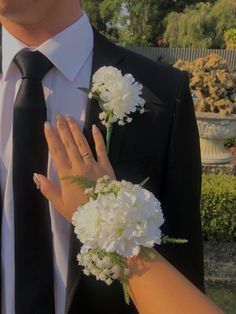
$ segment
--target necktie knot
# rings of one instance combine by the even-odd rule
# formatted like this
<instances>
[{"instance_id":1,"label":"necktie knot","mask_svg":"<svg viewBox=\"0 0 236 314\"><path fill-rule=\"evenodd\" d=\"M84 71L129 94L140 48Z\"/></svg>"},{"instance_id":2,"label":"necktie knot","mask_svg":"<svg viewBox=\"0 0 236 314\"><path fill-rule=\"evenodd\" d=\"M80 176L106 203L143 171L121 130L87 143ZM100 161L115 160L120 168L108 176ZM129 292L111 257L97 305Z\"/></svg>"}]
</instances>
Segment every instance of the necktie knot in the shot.
<instances>
[{"instance_id":1,"label":"necktie knot","mask_svg":"<svg viewBox=\"0 0 236 314\"><path fill-rule=\"evenodd\" d=\"M34 51L34 52L24 49L23 49L15 56L14 61L14 62L20 71L23 79L28 79L39 80L41 81L46 74L53 66L53 65L49 59L40 52L38 51Z\"/></svg>"}]
</instances>

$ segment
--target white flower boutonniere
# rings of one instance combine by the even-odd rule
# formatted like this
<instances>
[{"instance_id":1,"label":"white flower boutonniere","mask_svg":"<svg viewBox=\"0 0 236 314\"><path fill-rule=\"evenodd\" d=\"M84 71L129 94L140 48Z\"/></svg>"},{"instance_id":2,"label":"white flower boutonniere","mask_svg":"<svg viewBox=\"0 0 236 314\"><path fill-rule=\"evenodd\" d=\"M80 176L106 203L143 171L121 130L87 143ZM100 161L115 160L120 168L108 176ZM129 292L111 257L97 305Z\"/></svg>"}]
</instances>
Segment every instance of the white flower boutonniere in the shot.
<instances>
[{"instance_id":1,"label":"white flower boutonniere","mask_svg":"<svg viewBox=\"0 0 236 314\"><path fill-rule=\"evenodd\" d=\"M106 142L107 153L109 153L110 143L113 125L116 121L120 125L124 125L133 121L129 114L136 112L144 113L145 111L144 107L145 101L141 96L143 87L140 83L136 82L132 74L128 74L122 75L121 71L114 67L110 66L103 66L93 75L91 91L84 88L79 88L84 91L85 91L90 99L96 99L102 111L99 116L102 123L107 129Z\"/></svg>"}]
</instances>

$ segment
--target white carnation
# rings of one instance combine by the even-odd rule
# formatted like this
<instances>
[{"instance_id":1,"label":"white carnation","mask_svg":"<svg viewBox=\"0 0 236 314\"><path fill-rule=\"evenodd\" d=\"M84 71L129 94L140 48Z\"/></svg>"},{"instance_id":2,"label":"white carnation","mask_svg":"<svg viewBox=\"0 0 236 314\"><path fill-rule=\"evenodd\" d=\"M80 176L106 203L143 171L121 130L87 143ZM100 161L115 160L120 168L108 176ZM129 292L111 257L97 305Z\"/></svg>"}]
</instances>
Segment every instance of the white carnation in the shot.
<instances>
[{"instance_id":1,"label":"white carnation","mask_svg":"<svg viewBox=\"0 0 236 314\"><path fill-rule=\"evenodd\" d=\"M134 185L125 181L110 181L107 185L109 191L115 191L114 193L110 192L107 194L99 194L97 199L90 202L80 207L73 217L72 221L75 227L75 231L78 237L86 248L95 248L107 252L115 252L124 257L137 255L140 250L140 246L149 247L153 247L154 243L160 244L161 240L161 232L160 227L164 221L160 203L152 193L138 185ZM104 183L99 180L98 189L101 192L100 186Z\"/></svg>"},{"instance_id":2,"label":"white carnation","mask_svg":"<svg viewBox=\"0 0 236 314\"><path fill-rule=\"evenodd\" d=\"M96 207L96 202L94 205L92 201L91 201L86 204L86 206L82 207L80 211L75 212L73 216L72 221L75 227L75 232L78 236L78 239L83 243L87 243L85 242L89 239L92 243L92 239L96 238L98 230L99 222L99 212ZM83 224L80 223L81 215L83 220Z\"/></svg>"},{"instance_id":3,"label":"white carnation","mask_svg":"<svg viewBox=\"0 0 236 314\"><path fill-rule=\"evenodd\" d=\"M93 81L92 90L92 94L98 94L101 100L101 103L105 112L108 113L112 112L112 116L109 117L110 122L122 121L131 113L135 112L137 108L142 109L145 103L144 99L141 97L143 86L137 82L135 80L132 74L125 74L123 77L121 71L114 67L110 66L104 66L99 69L93 76L92 83ZM105 119L104 114L100 114L100 119L104 121Z\"/></svg>"},{"instance_id":4,"label":"white carnation","mask_svg":"<svg viewBox=\"0 0 236 314\"><path fill-rule=\"evenodd\" d=\"M84 270L83 268L83 273L87 276L91 275L90 274L89 270L86 268Z\"/></svg>"},{"instance_id":5,"label":"white carnation","mask_svg":"<svg viewBox=\"0 0 236 314\"><path fill-rule=\"evenodd\" d=\"M111 285L112 284L112 280L113 279L109 278L104 282L108 285Z\"/></svg>"}]
</instances>

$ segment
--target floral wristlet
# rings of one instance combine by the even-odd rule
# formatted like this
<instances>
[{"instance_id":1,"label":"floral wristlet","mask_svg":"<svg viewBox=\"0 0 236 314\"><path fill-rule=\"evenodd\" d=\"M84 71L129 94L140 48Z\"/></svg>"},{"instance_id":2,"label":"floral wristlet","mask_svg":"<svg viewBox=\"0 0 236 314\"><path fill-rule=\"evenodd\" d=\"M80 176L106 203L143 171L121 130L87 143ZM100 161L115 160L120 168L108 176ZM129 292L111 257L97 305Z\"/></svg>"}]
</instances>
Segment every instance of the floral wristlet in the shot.
<instances>
[{"instance_id":1,"label":"floral wristlet","mask_svg":"<svg viewBox=\"0 0 236 314\"><path fill-rule=\"evenodd\" d=\"M129 273L129 269L126 262L126 258L137 256L142 250L148 257L148 251L144 248L151 248L156 244L160 244L163 242L185 243L187 240L175 239L171 239L162 236L160 228L164 221L160 203L151 192L145 189L140 185L133 184L124 180L120 181L112 180L107 175L94 182L90 181L85 178L79 177L66 177L86 189L85 192L90 198L89 202L79 208L74 214L72 218L75 233L82 244L81 250L77 257L79 265L84 267L83 271L86 276L94 275L97 280L103 280L108 286L115 280L119 280L123 287L126 304L130 303L127 285L127 280Z\"/></svg>"}]
</instances>

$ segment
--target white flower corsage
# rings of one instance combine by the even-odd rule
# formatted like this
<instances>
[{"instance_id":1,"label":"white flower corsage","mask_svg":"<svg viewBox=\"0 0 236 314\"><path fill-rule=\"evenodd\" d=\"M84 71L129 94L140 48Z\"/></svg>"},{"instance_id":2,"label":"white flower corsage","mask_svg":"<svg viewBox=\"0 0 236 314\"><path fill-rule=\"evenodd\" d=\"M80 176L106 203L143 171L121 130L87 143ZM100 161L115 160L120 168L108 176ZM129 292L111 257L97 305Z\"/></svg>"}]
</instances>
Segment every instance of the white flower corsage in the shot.
<instances>
[{"instance_id":1,"label":"white flower corsage","mask_svg":"<svg viewBox=\"0 0 236 314\"><path fill-rule=\"evenodd\" d=\"M77 237L83 245L80 252L77 257L79 265L84 267L83 271L85 275L94 275L97 280L102 280L108 285L112 284L113 280L119 280L122 284L126 303L129 304L129 297L127 285L127 278L129 274L129 270L126 263L126 258L138 255L143 248L151 248L156 244L163 242L160 228L164 221L160 203L152 193L142 187L123 180L121 181L111 180L107 175L95 182L92 182L80 177L73 177L73 181L81 185L83 188L88 187L85 192L90 198L89 202L79 208L74 214L72 220ZM174 242L183 243L180 239Z\"/></svg>"},{"instance_id":2,"label":"white flower corsage","mask_svg":"<svg viewBox=\"0 0 236 314\"><path fill-rule=\"evenodd\" d=\"M102 123L107 128L106 141L107 154L109 151L110 143L113 125L116 121L120 125L124 125L132 121L130 114L136 111L143 113L145 112L144 106L145 100L141 98L143 86L140 83L136 82L132 74L128 74L122 75L121 71L114 67L110 66L104 66L96 71L92 78L92 85L91 90L80 88L81 90L85 91L90 99L96 99L102 111L99 116Z\"/></svg>"}]
</instances>

